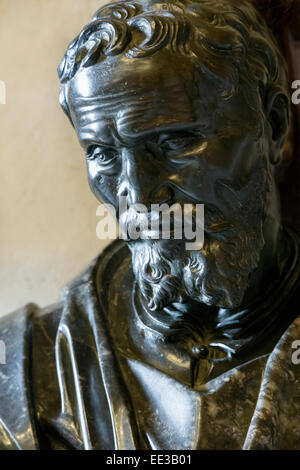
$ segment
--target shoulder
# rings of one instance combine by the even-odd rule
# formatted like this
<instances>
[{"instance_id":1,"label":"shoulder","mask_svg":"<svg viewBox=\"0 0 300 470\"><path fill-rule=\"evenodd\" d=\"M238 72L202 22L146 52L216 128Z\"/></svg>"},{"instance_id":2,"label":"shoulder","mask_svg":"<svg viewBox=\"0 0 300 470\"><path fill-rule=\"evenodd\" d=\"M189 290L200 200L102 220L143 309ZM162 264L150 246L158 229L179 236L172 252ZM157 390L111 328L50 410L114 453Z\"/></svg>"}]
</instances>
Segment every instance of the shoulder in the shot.
<instances>
[{"instance_id":1,"label":"shoulder","mask_svg":"<svg viewBox=\"0 0 300 470\"><path fill-rule=\"evenodd\" d=\"M35 430L32 424L32 409L30 397L30 389L28 381L28 365L30 354L30 333L33 316L39 311L38 307L34 304L29 304L24 307L0 319L1 362L0 365L0 449L32 449L36 448Z\"/></svg>"},{"instance_id":2,"label":"shoulder","mask_svg":"<svg viewBox=\"0 0 300 470\"><path fill-rule=\"evenodd\" d=\"M33 403L33 383L35 388L35 395L39 395L44 396L45 389L53 389L53 401L58 397L55 357L55 346L58 330L69 308L69 301L75 298L80 299L83 304L86 299L85 292L88 285L99 286L98 295L105 297L106 288L113 276L117 272L120 265L129 252L124 242L116 241L110 245L89 265L85 271L71 282L63 291L62 301L42 309L34 304L30 304L10 314L0 318L0 449L35 449L39 447L36 432L36 407L37 403ZM76 319L78 316L78 309L76 309Z\"/></svg>"}]
</instances>

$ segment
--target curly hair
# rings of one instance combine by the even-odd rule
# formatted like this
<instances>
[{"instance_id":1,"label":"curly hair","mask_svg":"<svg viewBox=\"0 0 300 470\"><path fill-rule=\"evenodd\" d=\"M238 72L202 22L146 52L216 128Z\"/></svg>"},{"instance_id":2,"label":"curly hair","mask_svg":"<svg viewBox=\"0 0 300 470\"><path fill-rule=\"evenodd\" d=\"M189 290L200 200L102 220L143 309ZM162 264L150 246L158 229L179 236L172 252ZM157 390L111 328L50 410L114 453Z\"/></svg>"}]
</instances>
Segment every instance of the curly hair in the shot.
<instances>
[{"instance_id":1,"label":"curly hair","mask_svg":"<svg viewBox=\"0 0 300 470\"><path fill-rule=\"evenodd\" d=\"M107 57L123 54L128 58L136 59L153 55L161 49L166 49L175 55L188 57L208 75L223 98L227 99L240 89L246 88L251 95L255 93L264 102L265 95L274 87L279 88L288 97L288 88L287 73L284 59L269 28L256 8L247 0L177 0L162 2L155 0L134 0L111 3L99 9L85 28L71 43L58 69L61 85L60 102L66 114L70 117L66 95L66 91L69 81L81 70L101 62ZM262 119L263 110L255 109Z\"/></svg>"}]
</instances>

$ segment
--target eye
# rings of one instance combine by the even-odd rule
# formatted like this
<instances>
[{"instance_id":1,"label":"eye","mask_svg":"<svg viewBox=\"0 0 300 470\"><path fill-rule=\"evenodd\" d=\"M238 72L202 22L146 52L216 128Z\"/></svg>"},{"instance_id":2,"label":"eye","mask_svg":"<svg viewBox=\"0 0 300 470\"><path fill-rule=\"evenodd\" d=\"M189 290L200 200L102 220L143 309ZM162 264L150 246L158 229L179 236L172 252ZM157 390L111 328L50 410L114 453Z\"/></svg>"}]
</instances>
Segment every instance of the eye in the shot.
<instances>
[{"instance_id":1,"label":"eye","mask_svg":"<svg viewBox=\"0 0 300 470\"><path fill-rule=\"evenodd\" d=\"M117 157L117 153L114 149L92 145L87 149L86 154L88 160L97 160L97 162L101 165L108 165L112 163L116 158Z\"/></svg>"},{"instance_id":2,"label":"eye","mask_svg":"<svg viewBox=\"0 0 300 470\"><path fill-rule=\"evenodd\" d=\"M161 135L158 144L160 149L164 154L166 159L171 165L175 165L177 167L185 167L193 163L207 148L207 138L197 132L191 133L184 133L169 135Z\"/></svg>"},{"instance_id":3,"label":"eye","mask_svg":"<svg viewBox=\"0 0 300 470\"><path fill-rule=\"evenodd\" d=\"M184 149L191 145L195 140L195 138L187 137L176 137L178 138L173 138L164 140L160 145L160 148L164 150L170 150L168 151Z\"/></svg>"},{"instance_id":4,"label":"eye","mask_svg":"<svg viewBox=\"0 0 300 470\"><path fill-rule=\"evenodd\" d=\"M168 153L173 154L179 153L188 152L192 149L202 144L204 140L204 137L198 133L182 133L170 135L161 135L158 144L160 149Z\"/></svg>"}]
</instances>

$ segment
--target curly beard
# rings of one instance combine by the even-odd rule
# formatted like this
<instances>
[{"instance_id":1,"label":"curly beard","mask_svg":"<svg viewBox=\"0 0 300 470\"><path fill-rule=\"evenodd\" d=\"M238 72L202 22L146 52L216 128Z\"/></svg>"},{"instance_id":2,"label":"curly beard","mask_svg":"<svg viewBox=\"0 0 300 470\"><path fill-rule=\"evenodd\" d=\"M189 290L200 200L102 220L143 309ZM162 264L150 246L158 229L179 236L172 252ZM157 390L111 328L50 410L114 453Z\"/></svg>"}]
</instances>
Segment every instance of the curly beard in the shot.
<instances>
[{"instance_id":1,"label":"curly beard","mask_svg":"<svg viewBox=\"0 0 300 470\"><path fill-rule=\"evenodd\" d=\"M267 198L271 183L266 162L253 172L246 186L239 191L219 181L217 193L223 204L231 205L232 215L230 222L230 229L216 234L206 233L204 247L198 251L186 251L184 240L153 241L149 240L141 240L128 244L132 254L133 270L140 289L151 310L161 310L174 302L180 302L187 298L191 298L207 305L223 308L236 308L241 305L246 291L249 286L249 276L258 266L262 250L264 246L263 225L265 219ZM234 191L236 198L231 198Z\"/></svg>"}]
</instances>

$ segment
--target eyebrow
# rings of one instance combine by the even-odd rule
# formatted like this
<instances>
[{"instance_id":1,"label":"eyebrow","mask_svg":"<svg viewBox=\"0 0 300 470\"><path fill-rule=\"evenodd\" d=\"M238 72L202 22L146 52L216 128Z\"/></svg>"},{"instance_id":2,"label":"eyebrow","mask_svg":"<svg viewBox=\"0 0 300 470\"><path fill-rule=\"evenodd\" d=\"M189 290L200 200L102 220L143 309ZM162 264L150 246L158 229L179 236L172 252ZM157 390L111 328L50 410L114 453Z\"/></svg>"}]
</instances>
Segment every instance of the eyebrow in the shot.
<instances>
[{"instance_id":1,"label":"eyebrow","mask_svg":"<svg viewBox=\"0 0 300 470\"><path fill-rule=\"evenodd\" d=\"M169 135L175 137L193 137L191 136L202 138L206 137L202 134L201 136L201 131L197 125L197 129L188 128L182 128L180 129L176 128L164 129L158 127L141 133L138 136L125 139L123 139L119 136L118 132L114 130L112 137L118 142L119 146L130 146L142 141L148 136L152 138L161 134ZM80 134L80 142L86 147L93 145L97 145L105 147L117 147L115 143L102 141L93 131L84 138ZM93 134L93 136L90 135Z\"/></svg>"},{"instance_id":2,"label":"eyebrow","mask_svg":"<svg viewBox=\"0 0 300 470\"><path fill-rule=\"evenodd\" d=\"M100 139L99 136L94 133L90 133L86 134L79 133L79 138L80 142L83 147L87 147L91 145L97 145L107 147L112 147L114 146L113 143L105 142L106 141Z\"/></svg>"}]
</instances>

